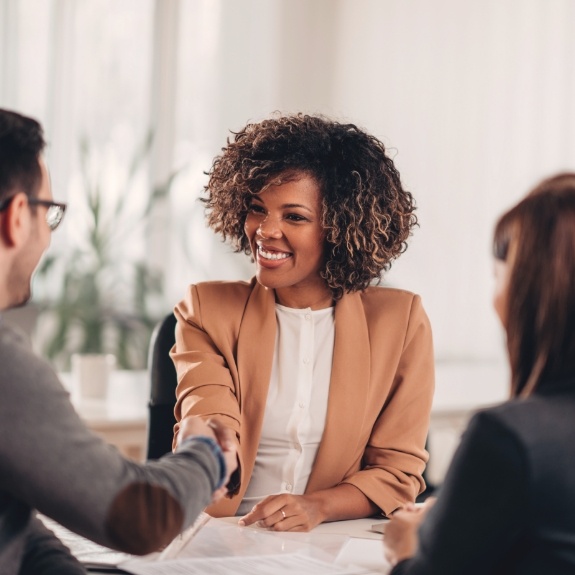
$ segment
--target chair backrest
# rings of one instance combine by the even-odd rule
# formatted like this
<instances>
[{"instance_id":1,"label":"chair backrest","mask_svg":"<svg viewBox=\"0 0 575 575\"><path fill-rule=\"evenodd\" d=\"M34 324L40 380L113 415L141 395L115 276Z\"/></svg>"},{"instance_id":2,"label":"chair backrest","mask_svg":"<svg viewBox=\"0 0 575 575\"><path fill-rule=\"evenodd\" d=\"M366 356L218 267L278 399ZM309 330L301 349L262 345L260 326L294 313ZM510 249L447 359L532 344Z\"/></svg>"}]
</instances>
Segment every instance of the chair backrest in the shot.
<instances>
[{"instance_id":1,"label":"chair backrest","mask_svg":"<svg viewBox=\"0 0 575 575\"><path fill-rule=\"evenodd\" d=\"M175 342L175 333L176 319L172 312L158 323L151 337L148 361L151 379L151 390L149 402L148 438L147 445L147 459L157 459L172 450L173 430L176 421L174 416L175 392L177 384L177 374L169 353Z\"/></svg>"}]
</instances>

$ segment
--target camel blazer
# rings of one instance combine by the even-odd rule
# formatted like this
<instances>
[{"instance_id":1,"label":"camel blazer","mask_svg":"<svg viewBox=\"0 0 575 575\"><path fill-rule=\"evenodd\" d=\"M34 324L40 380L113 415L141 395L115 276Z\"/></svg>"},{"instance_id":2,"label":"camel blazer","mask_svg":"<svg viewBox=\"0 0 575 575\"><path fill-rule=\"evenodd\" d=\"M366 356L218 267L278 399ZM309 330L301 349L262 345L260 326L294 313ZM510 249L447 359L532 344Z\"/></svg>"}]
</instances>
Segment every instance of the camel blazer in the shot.
<instances>
[{"instance_id":1,"label":"camel blazer","mask_svg":"<svg viewBox=\"0 0 575 575\"><path fill-rule=\"evenodd\" d=\"M325 428L306 489L308 493L348 483L357 487L387 515L406 502L414 500L424 487L422 475L427 459L425 448L434 384L433 348L429 322L417 295L397 289L371 287L364 291L345 295L335 306L335 343ZM244 495L253 469L258 447L272 366L276 333L275 290L263 287L254 280L250 282L208 282L190 286L185 299L176 306L176 343L171 353L178 375L176 420L192 414L217 419L237 433L241 485L235 494L209 507L206 511L215 516L234 515Z\"/></svg>"}]
</instances>

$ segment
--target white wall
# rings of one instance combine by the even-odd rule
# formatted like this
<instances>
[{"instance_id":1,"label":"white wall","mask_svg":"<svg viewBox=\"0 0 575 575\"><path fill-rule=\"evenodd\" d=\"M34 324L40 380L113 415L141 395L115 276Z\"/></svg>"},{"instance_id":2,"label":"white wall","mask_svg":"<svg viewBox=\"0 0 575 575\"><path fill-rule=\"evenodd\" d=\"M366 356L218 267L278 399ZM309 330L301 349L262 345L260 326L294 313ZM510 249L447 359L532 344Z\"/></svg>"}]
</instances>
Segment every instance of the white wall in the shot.
<instances>
[{"instance_id":1,"label":"white wall","mask_svg":"<svg viewBox=\"0 0 575 575\"><path fill-rule=\"evenodd\" d=\"M201 131L210 135L203 148L203 169L209 168L210 148L216 153L225 140L227 130L264 116L274 110L320 112L358 123L379 136L391 149L406 185L416 197L420 222L407 253L397 262L386 280L421 293L434 326L437 356L441 360L489 360L502 357L502 335L490 306L491 279L490 236L496 217L541 178L561 169L575 169L575 39L569 30L575 18L575 5L568 0L486 0L481 2L454 0L314 0L219 2L220 34L215 53L204 62L205 69L212 67L217 94L206 92L194 108L211 110ZM239 270L221 258L221 248L208 243L203 258L212 260L216 249L218 265L195 276L234 276ZM195 243L209 241L196 222L193 233ZM198 169L192 178L196 189L200 186ZM195 102L192 90L185 102ZM185 272L173 284L183 283Z\"/></svg>"},{"instance_id":2,"label":"white wall","mask_svg":"<svg viewBox=\"0 0 575 575\"><path fill-rule=\"evenodd\" d=\"M4 34L0 46L0 104L17 106L40 117L50 129L59 194L72 193L70 183L78 180L72 147L81 130L94 133L94 140L102 142L120 129L132 135L126 141L137 141L147 125L173 119L171 152L156 149L152 173L165 173L181 168L160 232L153 235L154 253L160 254L167 273L166 306L180 298L189 281L250 276L251 268L245 256L231 254L203 225L201 208L196 201L212 158L224 144L229 131L278 110L320 112L360 124L381 138L390 148L407 187L416 197L421 227L416 230L410 246L388 275L387 282L421 293L434 327L437 357L441 360L490 360L502 357L501 333L490 308L491 286L490 237L495 217L542 177L562 169L575 169L575 6L571 0L218 0L93 1L49 0L33 22L23 12L17 13L20 33ZM18 10L34 11L33 1L0 0L0 27L8 32ZM174 41L174 48L163 50L163 58L178 59L169 78L163 76L169 63L158 58L160 31ZM43 80L49 105L40 105L37 92L32 99L30 76ZM45 38L52 38L49 67L63 76L46 78ZM32 71L35 37L41 40L37 72ZM13 53L27 64L14 73ZM19 78L19 91L5 84L13 77Z\"/></svg>"},{"instance_id":3,"label":"white wall","mask_svg":"<svg viewBox=\"0 0 575 575\"><path fill-rule=\"evenodd\" d=\"M493 0L474 2L456 0L379 2L375 0L363 0L340 3L336 75L333 89L335 109L370 128L398 151L396 160L406 184L418 200L421 227L416 233L411 247L388 278L391 282L408 286L422 294L434 326L437 352L439 358L485 358L497 356L501 350L500 333L490 309L491 272L489 256L491 233L495 218L540 178L560 169L575 169L575 41L571 33L575 15L575 3L567 1Z\"/></svg>"}]
</instances>

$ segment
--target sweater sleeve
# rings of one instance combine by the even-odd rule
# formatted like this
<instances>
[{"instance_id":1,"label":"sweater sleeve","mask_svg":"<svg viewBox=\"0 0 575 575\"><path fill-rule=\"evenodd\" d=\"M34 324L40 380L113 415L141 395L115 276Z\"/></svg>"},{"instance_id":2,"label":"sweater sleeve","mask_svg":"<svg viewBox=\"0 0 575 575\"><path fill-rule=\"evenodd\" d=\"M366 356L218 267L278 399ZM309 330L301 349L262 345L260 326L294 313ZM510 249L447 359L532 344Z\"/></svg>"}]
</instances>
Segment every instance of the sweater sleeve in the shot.
<instances>
[{"instance_id":1,"label":"sweater sleeve","mask_svg":"<svg viewBox=\"0 0 575 575\"><path fill-rule=\"evenodd\" d=\"M494 572L494 567L502 562L505 555L511 550L527 520L528 502L529 468L525 450L515 434L494 415L483 411L472 419L452 462L437 502L430 511L419 532L419 547L415 556L397 564L392 571L392 575L430 575L438 573L445 575L481 575Z\"/></svg>"},{"instance_id":2,"label":"sweater sleeve","mask_svg":"<svg viewBox=\"0 0 575 575\"><path fill-rule=\"evenodd\" d=\"M160 548L191 523L209 502L220 477L220 463L206 444L190 441L180 450L157 461L140 464L122 457L117 450L90 432L80 419L69 400L69 396L48 364L35 356L4 330L0 333L0 354L2 398L0 405L0 491L54 519L69 529L100 544L134 554L144 554Z\"/></svg>"}]
</instances>

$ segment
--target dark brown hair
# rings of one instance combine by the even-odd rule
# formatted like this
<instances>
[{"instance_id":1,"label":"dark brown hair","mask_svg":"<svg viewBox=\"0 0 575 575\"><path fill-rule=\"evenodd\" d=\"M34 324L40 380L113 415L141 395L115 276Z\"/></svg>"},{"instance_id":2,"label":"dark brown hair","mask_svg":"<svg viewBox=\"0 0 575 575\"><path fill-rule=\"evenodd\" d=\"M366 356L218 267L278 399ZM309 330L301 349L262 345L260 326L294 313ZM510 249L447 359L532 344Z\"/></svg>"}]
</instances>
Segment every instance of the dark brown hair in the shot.
<instances>
[{"instance_id":1,"label":"dark brown hair","mask_svg":"<svg viewBox=\"0 0 575 575\"><path fill-rule=\"evenodd\" d=\"M29 196L36 196L41 182L41 170L39 162L39 158L45 146L42 127L36 120L5 109L0 109L0 200L10 197L17 189L23 191Z\"/></svg>"},{"instance_id":2,"label":"dark brown hair","mask_svg":"<svg viewBox=\"0 0 575 575\"><path fill-rule=\"evenodd\" d=\"M243 229L251 197L272 184L304 174L314 177L322 192L322 219L326 240L326 263L322 275L337 301L345 293L364 289L382 274L407 247L406 241L417 222L412 195L403 189L398 172L380 140L351 124L342 124L323 117L298 114L272 118L247 126L235 134L215 159L209 173L209 181L205 189L208 195L206 200L208 224L239 252L251 253L250 244Z\"/></svg>"},{"instance_id":3,"label":"dark brown hair","mask_svg":"<svg viewBox=\"0 0 575 575\"><path fill-rule=\"evenodd\" d=\"M575 376L575 174L566 173L544 180L524 199L500 218L496 226L494 236L494 256L511 266L507 297L506 332L512 379L511 391L513 396L526 396L547 383Z\"/></svg>"}]
</instances>

